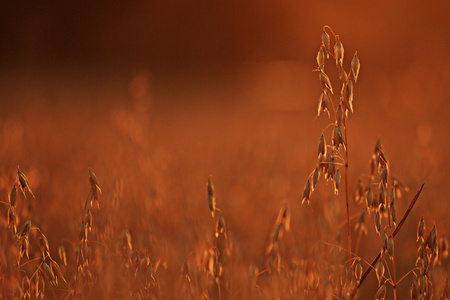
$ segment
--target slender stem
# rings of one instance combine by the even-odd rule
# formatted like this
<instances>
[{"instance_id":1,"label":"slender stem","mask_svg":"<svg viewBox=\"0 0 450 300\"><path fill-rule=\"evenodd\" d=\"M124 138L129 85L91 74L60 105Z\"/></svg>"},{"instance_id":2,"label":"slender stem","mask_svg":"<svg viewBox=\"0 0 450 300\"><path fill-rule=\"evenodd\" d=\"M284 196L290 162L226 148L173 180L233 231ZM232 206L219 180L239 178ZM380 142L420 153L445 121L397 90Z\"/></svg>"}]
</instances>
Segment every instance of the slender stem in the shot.
<instances>
[{"instance_id":1,"label":"slender stem","mask_svg":"<svg viewBox=\"0 0 450 300\"><path fill-rule=\"evenodd\" d=\"M396 235L402 227L405 221L415 204L418 199L423 188L425 184L424 185L423 183L421 187L412 200L410 204L398 225L395 229L392 235L394 238ZM379 252L375 258L372 262L370 267L366 270L362 276L360 281L356 287L353 290L350 296L352 300L354 298L358 289L362 284L372 269L374 269L376 264L381 256L382 252Z\"/></svg>"},{"instance_id":2,"label":"slender stem","mask_svg":"<svg viewBox=\"0 0 450 300\"><path fill-rule=\"evenodd\" d=\"M346 142L345 149L345 193L346 201L347 223L347 229L348 251L348 257L349 269L351 266L352 252L351 247L352 243L351 242L351 238L350 219L349 202L348 197L349 199L348 192L348 149L347 128L346 123L344 120L344 126L345 144Z\"/></svg>"},{"instance_id":3,"label":"slender stem","mask_svg":"<svg viewBox=\"0 0 450 300\"><path fill-rule=\"evenodd\" d=\"M396 275L395 258L395 244L392 255L393 271L393 286L394 300L397 300L397 290L396 288L397 284Z\"/></svg>"}]
</instances>

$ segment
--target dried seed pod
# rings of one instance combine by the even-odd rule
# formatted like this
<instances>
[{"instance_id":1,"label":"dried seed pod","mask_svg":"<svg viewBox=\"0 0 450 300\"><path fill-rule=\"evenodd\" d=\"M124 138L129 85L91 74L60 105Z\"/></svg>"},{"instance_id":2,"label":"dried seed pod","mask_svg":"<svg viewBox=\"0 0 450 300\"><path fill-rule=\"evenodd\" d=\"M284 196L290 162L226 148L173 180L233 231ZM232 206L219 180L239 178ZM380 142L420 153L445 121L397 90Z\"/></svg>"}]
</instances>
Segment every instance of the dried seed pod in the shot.
<instances>
[{"instance_id":1,"label":"dried seed pod","mask_svg":"<svg viewBox=\"0 0 450 300\"><path fill-rule=\"evenodd\" d=\"M334 192L337 196L338 194L341 178L340 171L338 170L337 170L334 177L334 188L335 186Z\"/></svg>"},{"instance_id":2,"label":"dried seed pod","mask_svg":"<svg viewBox=\"0 0 450 300\"><path fill-rule=\"evenodd\" d=\"M437 248L438 250L437 243L437 239L436 226L434 225L428 236L427 243L427 244L433 253L434 253Z\"/></svg>"},{"instance_id":3,"label":"dried seed pod","mask_svg":"<svg viewBox=\"0 0 450 300\"><path fill-rule=\"evenodd\" d=\"M416 279L414 277L410 288L410 299L413 300L417 300L418 298L418 291L416 283Z\"/></svg>"},{"instance_id":4,"label":"dried seed pod","mask_svg":"<svg viewBox=\"0 0 450 300\"><path fill-rule=\"evenodd\" d=\"M331 82L327 74L321 70L319 70L319 78L321 82L324 89L329 90L333 95L333 91L332 87Z\"/></svg>"},{"instance_id":5,"label":"dried seed pod","mask_svg":"<svg viewBox=\"0 0 450 300\"><path fill-rule=\"evenodd\" d=\"M97 187L95 186L100 187L99 184L98 180L96 176L91 170L90 168L88 169L89 173L89 181L91 185L92 188Z\"/></svg>"},{"instance_id":6,"label":"dried seed pod","mask_svg":"<svg viewBox=\"0 0 450 300\"><path fill-rule=\"evenodd\" d=\"M21 172L20 169L18 169L17 178L16 180L26 200L27 198L25 192L26 191L28 191L35 199L35 197L30 187L30 185L28 180L24 173Z\"/></svg>"},{"instance_id":7,"label":"dried seed pod","mask_svg":"<svg viewBox=\"0 0 450 300\"><path fill-rule=\"evenodd\" d=\"M59 257L62 262L64 266L67 266L67 258L65 249L63 245L60 245L59 249L58 247L58 253Z\"/></svg>"},{"instance_id":8,"label":"dried seed pod","mask_svg":"<svg viewBox=\"0 0 450 300\"><path fill-rule=\"evenodd\" d=\"M55 281L57 285L57 279L58 277L62 279L65 283L67 283L64 277L61 269L58 264L54 260L50 259L50 266L53 273L55 277Z\"/></svg>"},{"instance_id":9,"label":"dried seed pod","mask_svg":"<svg viewBox=\"0 0 450 300\"><path fill-rule=\"evenodd\" d=\"M40 233L40 237L39 241L42 255L43 255L43 259L47 258L46 257L46 256L50 257L50 253L48 240L47 239L45 235L41 232Z\"/></svg>"},{"instance_id":10,"label":"dried seed pod","mask_svg":"<svg viewBox=\"0 0 450 300\"><path fill-rule=\"evenodd\" d=\"M27 236L28 238L31 228L31 222L29 219L28 221L24 223L22 230L20 234L20 237Z\"/></svg>"},{"instance_id":11,"label":"dried seed pod","mask_svg":"<svg viewBox=\"0 0 450 300\"><path fill-rule=\"evenodd\" d=\"M214 186L212 182L212 175L210 175L207 182L208 201L212 217L214 217L214 213L216 209L216 201L215 197Z\"/></svg>"},{"instance_id":12,"label":"dried seed pod","mask_svg":"<svg viewBox=\"0 0 450 300\"><path fill-rule=\"evenodd\" d=\"M47 279L51 284L52 286L56 286L55 280L55 276L52 270L49 265L45 262L43 262L40 268L41 268L41 271Z\"/></svg>"},{"instance_id":13,"label":"dried seed pod","mask_svg":"<svg viewBox=\"0 0 450 300\"><path fill-rule=\"evenodd\" d=\"M312 190L313 192L318 181L320 174L319 169L316 167L313 174L312 179Z\"/></svg>"},{"instance_id":14,"label":"dried seed pod","mask_svg":"<svg viewBox=\"0 0 450 300\"><path fill-rule=\"evenodd\" d=\"M351 67L353 75L353 77L356 84L357 80L359 74L360 66L360 62L357 56L357 52L355 52L354 56L351 63Z\"/></svg>"},{"instance_id":15,"label":"dried seed pod","mask_svg":"<svg viewBox=\"0 0 450 300\"><path fill-rule=\"evenodd\" d=\"M324 30L322 34L322 43L324 47L327 52L327 58L329 57L330 47L330 38L327 32Z\"/></svg>"},{"instance_id":16,"label":"dried seed pod","mask_svg":"<svg viewBox=\"0 0 450 300\"><path fill-rule=\"evenodd\" d=\"M358 284L359 284L360 281L363 273L363 268L359 260L356 264L355 269L355 277Z\"/></svg>"},{"instance_id":17,"label":"dried seed pod","mask_svg":"<svg viewBox=\"0 0 450 300\"><path fill-rule=\"evenodd\" d=\"M87 242L83 242L81 246L81 253L82 261L79 263L83 263L81 264L86 267L89 266L89 263L91 255L91 249L88 244Z\"/></svg>"},{"instance_id":18,"label":"dried seed pod","mask_svg":"<svg viewBox=\"0 0 450 300\"><path fill-rule=\"evenodd\" d=\"M366 193L366 197L367 207L369 211L372 208L374 200L374 195L372 191L369 187Z\"/></svg>"},{"instance_id":19,"label":"dried seed pod","mask_svg":"<svg viewBox=\"0 0 450 300\"><path fill-rule=\"evenodd\" d=\"M341 144L344 148L345 151L346 149L345 136L343 131L341 127L335 126L333 132L332 144L338 149Z\"/></svg>"},{"instance_id":20,"label":"dried seed pod","mask_svg":"<svg viewBox=\"0 0 450 300\"><path fill-rule=\"evenodd\" d=\"M419 285L419 292L422 296L428 289L428 280L426 275L421 275L418 281Z\"/></svg>"},{"instance_id":21,"label":"dried seed pod","mask_svg":"<svg viewBox=\"0 0 450 300\"><path fill-rule=\"evenodd\" d=\"M331 151L330 156L328 162L328 168L326 176L326 178L333 178L336 172L336 168L334 152L333 154Z\"/></svg>"},{"instance_id":22,"label":"dried seed pod","mask_svg":"<svg viewBox=\"0 0 450 300\"><path fill-rule=\"evenodd\" d=\"M316 116L320 116L321 113L327 113L329 119L330 117L330 98L327 91L323 91L319 99L318 111L318 115Z\"/></svg>"},{"instance_id":23,"label":"dried seed pod","mask_svg":"<svg viewBox=\"0 0 450 300\"><path fill-rule=\"evenodd\" d=\"M346 109L346 115L348 110L353 113L353 84L351 80L349 79L348 79L345 86L345 95L344 100L345 98L344 105Z\"/></svg>"},{"instance_id":24,"label":"dried seed pod","mask_svg":"<svg viewBox=\"0 0 450 300\"><path fill-rule=\"evenodd\" d=\"M98 180L96 176L91 170L92 169L88 169L89 173L89 180L91 187L91 191L90 198L91 196L90 203L91 208L93 205L93 200L95 204L96 202L97 207L99 208L99 195L103 194L102 193Z\"/></svg>"},{"instance_id":25,"label":"dried seed pod","mask_svg":"<svg viewBox=\"0 0 450 300\"><path fill-rule=\"evenodd\" d=\"M392 237L393 236L390 236L387 241L387 247L386 249L389 256L391 260L393 259L394 251L394 241Z\"/></svg>"},{"instance_id":26,"label":"dried seed pod","mask_svg":"<svg viewBox=\"0 0 450 300\"><path fill-rule=\"evenodd\" d=\"M86 227L89 231L90 233L92 230L92 217L93 219L90 209L87 209L86 214L85 212L84 223Z\"/></svg>"},{"instance_id":27,"label":"dried seed pod","mask_svg":"<svg viewBox=\"0 0 450 300\"><path fill-rule=\"evenodd\" d=\"M87 241L88 231L87 227L85 225L83 221L79 226L79 229L81 242Z\"/></svg>"},{"instance_id":28,"label":"dried seed pod","mask_svg":"<svg viewBox=\"0 0 450 300\"><path fill-rule=\"evenodd\" d=\"M391 213L392 221L395 229L396 225L396 208L395 203L391 203Z\"/></svg>"},{"instance_id":29,"label":"dried seed pod","mask_svg":"<svg viewBox=\"0 0 450 300\"><path fill-rule=\"evenodd\" d=\"M13 231L14 234L18 233L17 232L17 220L16 211L14 206L10 206L10 207L8 210L8 228Z\"/></svg>"},{"instance_id":30,"label":"dried seed pod","mask_svg":"<svg viewBox=\"0 0 450 300\"><path fill-rule=\"evenodd\" d=\"M278 214L276 221L277 224L281 223L285 225L284 226L287 233L290 229L290 225L291 215L289 207L287 204L284 204L281 208Z\"/></svg>"},{"instance_id":31,"label":"dried seed pod","mask_svg":"<svg viewBox=\"0 0 450 300\"><path fill-rule=\"evenodd\" d=\"M385 186L383 185L381 185L379 189L379 205L385 206L387 205L386 200L387 199Z\"/></svg>"},{"instance_id":32,"label":"dried seed pod","mask_svg":"<svg viewBox=\"0 0 450 300\"><path fill-rule=\"evenodd\" d=\"M132 249L132 244L131 235L128 230L124 230L122 233L122 244L124 248Z\"/></svg>"},{"instance_id":33,"label":"dried seed pod","mask_svg":"<svg viewBox=\"0 0 450 300\"><path fill-rule=\"evenodd\" d=\"M381 146L378 147L377 156L377 160L378 166L379 168L383 166L388 163L388 161L387 157L381 148Z\"/></svg>"},{"instance_id":34,"label":"dried seed pod","mask_svg":"<svg viewBox=\"0 0 450 300\"><path fill-rule=\"evenodd\" d=\"M341 94L343 94L346 82L347 82L348 78L347 74L344 69L345 68L341 68L341 70L339 76L340 84L340 88Z\"/></svg>"},{"instance_id":35,"label":"dried seed pod","mask_svg":"<svg viewBox=\"0 0 450 300\"><path fill-rule=\"evenodd\" d=\"M362 181L361 179L358 179L357 188L355 192L355 199L356 203L360 204L363 200L364 190L363 186Z\"/></svg>"},{"instance_id":36,"label":"dried seed pod","mask_svg":"<svg viewBox=\"0 0 450 300\"><path fill-rule=\"evenodd\" d=\"M338 65L342 66L343 64L344 52L344 48L342 43L341 43L338 35L336 35L335 38L336 38L336 42L334 48L334 52L336 60L336 65Z\"/></svg>"},{"instance_id":37,"label":"dried seed pod","mask_svg":"<svg viewBox=\"0 0 450 300\"><path fill-rule=\"evenodd\" d=\"M15 208L16 200L16 187L14 184L13 187L12 187L10 192L8 196L10 204L10 206L14 206Z\"/></svg>"},{"instance_id":38,"label":"dried seed pod","mask_svg":"<svg viewBox=\"0 0 450 300\"><path fill-rule=\"evenodd\" d=\"M325 58L325 54L323 50L323 48L321 45L320 49L317 54L316 58L319 70L324 70Z\"/></svg>"},{"instance_id":39,"label":"dried seed pod","mask_svg":"<svg viewBox=\"0 0 450 300\"><path fill-rule=\"evenodd\" d=\"M423 218L423 216L419 222L417 232L417 237L416 241L419 241L419 239L423 241L424 241L424 234L426 227L425 228L425 223Z\"/></svg>"},{"instance_id":40,"label":"dried seed pod","mask_svg":"<svg viewBox=\"0 0 450 300\"><path fill-rule=\"evenodd\" d=\"M381 279L382 280L384 275L385 269L384 265L381 260L379 260L375 267L375 270L379 285L380 287L381 283Z\"/></svg>"},{"instance_id":41,"label":"dried seed pod","mask_svg":"<svg viewBox=\"0 0 450 300\"><path fill-rule=\"evenodd\" d=\"M327 157L324 155L319 153L318 162L319 171L325 174L325 179L327 176L328 168Z\"/></svg>"},{"instance_id":42,"label":"dried seed pod","mask_svg":"<svg viewBox=\"0 0 450 300\"><path fill-rule=\"evenodd\" d=\"M19 249L19 253L18 260L17 264L20 265L21 258L22 259L25 255L29 260L29 242L28 235L23 235L18 239Z\"/></svg>"},{"instance_id":43,"label":"dried seed pod","mask_svg":"<svg viewBox=\"0 0 450 300\"><path fill-rule=\"evenodd\" d=\"M22 294L22 299L30 299L31 297L31 286L29 277L25 275L22 279L22 290L23 296Z\"/></svg>"},{"instance_id":44,"label":"dried seed pod","mask_svg":"<svg viewBox=\"0 0 450 300\"><path fill-rule=\"evenodd\" d=\"M341 137L339 133L339 127L335 126L333 130L332 143L332 145L338 149L339 149L339 146L342 142Z\"/></svg>"},{"instance_id":45,"label":"dried seed pod","mask_svg":"<svg viewBox=\"0 0 450 300\"><path fill-rule=\"evenodd\" d=\"M215 234L217 239L219 236L220 235L224 235L225 238L227 238L226 230L226 226L225 221L223 217L224 216L220 216L217 221L216 224L216 229Z\"/></svg>"},{"instance_id":46,"label":"dried seed pod","mask_svg":"<svg viewBox=\"0 0 450 300\"><path fill-rule=\"evenodd\" d=\"M322 134L319 139L318 150L318 155L323 154L321 155L325 155L326 151L326 145L325 140L323 134Z\"/></svg>"},{"instance_id":47,"label":"dried seed pod","mask_svg":"<svg viewBox=\"0 0 450 300\"><path fill-rule=\"evenodd\" d=\"M358 221L355 226L355 231L359 231L360 234L364 234L367 235L368 231L365 224L365 218L367 210L366 208L363 208L360 213L358 219Z\"/></svg>"},{"instance_id":48,"label":"dried seed pod","mask_svg":"<svg viewBox=\"0 0 450 300\"><path fill-rule=\"evenodd\" d=\"M384 300L386 296L386 285L382 285L377 291L375 295L374 300Z\"/></svg>"},{"instance_id":49,"label":"dried seed pod","mask_svg":"<svg viewBox=\"0 0 450 300\"><path fill-rule=\"evenodd\" d=\"M379 211L378 209L375 215L375 226L377 234L380 234L381 226L381 216Z\"/></svg>"},{"instance_id":50,"label":"dried seed pod","mask_svg":"<svg viewBox=\"0 0 450 300\"><path fill-rule=\"evenodd\" d=\"M308 179L306 183L303 191L302 200L302 205L306 200L307 204L309 204L311 189L310 180Z\"/></svg>"}]
</instances>

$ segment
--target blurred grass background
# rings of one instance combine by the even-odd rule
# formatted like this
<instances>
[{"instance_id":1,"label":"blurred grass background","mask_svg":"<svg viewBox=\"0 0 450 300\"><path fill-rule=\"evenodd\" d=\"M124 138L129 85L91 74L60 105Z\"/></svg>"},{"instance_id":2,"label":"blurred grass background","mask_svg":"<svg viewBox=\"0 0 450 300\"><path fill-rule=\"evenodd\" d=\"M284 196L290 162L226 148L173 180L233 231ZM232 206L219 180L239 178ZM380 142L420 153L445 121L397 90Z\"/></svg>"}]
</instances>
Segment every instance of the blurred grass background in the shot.
<instances>
[{"instance_id":1,"label":"blurred grass background","mask_svg":"<svg viewBox=\"0 0 450 300\"><path fill-rule=\"evenodd\" d=\"M270 224L284 202L291 206L294 224L289 243L306 256L315 242L304 229L315 229L313 221L323 214L319 192L312 195L312 207L300 206L300 196L308 175L314 169L318 138L328 122L324 117L313 120L321 87L313 70L323 25L329 25L340 36L345 48L345 67L356 50L361 61L361 73L355 88L354 114L349 119L350 190L354 190L359 175L369 170L368 160L379 137L390 160L392 173L412 189L397 205L397 215L401 216L420 185L426 183L422 196L399 237L402 241L401 252L406 252L404 271L412 267L416 250L415 229L421 215L431 227L434 222L443 235L449 227L446 183L449 176L446 159L449 155L448 93L446 89L450 78L449 1L420 2L386 1L355 3L288 1L284 2L232 1L211 2L151 1L116 2L99 1L70 3L6 3L0 13L0 158L2 173L0 189L5 198L13 182L17 164L26 172L36 196L35 210L48 235L50 243L55 249L64 237L75 235L87 191L87 168L92 167L105 191L112 187L114 178L123 178L125 190L119 221L136 237L142 227L168 245L170 261L167 277L177 274L187 254L192 250L196 234L210 223L205 184L208 175L213 174L219 207L223 210L243 269L247 260L261 260ZM377 248L365 249L366 259L371 260ZM323 185L324 198L332 187ZM360 209L352 205L351 214L357 214Z\"/></svg>"}]
</instances>

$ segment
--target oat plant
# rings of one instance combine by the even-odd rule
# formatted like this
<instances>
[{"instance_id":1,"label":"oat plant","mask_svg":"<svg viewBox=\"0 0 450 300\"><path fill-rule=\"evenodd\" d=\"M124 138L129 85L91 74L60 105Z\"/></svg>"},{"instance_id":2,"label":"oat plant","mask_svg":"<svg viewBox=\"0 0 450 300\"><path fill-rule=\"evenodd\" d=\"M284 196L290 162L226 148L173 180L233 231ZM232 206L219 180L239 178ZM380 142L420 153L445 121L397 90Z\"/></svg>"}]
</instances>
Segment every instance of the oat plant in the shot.
<instances>
[{"instance_id":1,"label":"oat plant","mask_svg":"<svg viewBox=\"0 0 450 300\"><path fill-rule=\"evenodd\" d=\"M345 269L345 274L340 286L334 286L334 297L349 299L357 298L357 292L371 271L375 270L379 287L373 299L385 299L388 291L387 286L391 285L394 299L399 299L396 285L412 277L410 299L448 299L448 279L442 281L442 285L432 283L433 268L441 263L443 258L448 256L448 243L445 237L438 237L435 226L426 234L424 221L419 222L417 240L421 242L418 251L416 263L406 274L398 275L395 260L395 237L400 230L419 197L424 186L423 184L410 203L402 218L398 222L396 203L402 196L402 192L409 190L390 172L390 163L379 139L370 160L370 172L360 176L355 194L354 204L361 208L355 227L356 242L352 250L352 232L350 224L349 192L348 185L349 150L347 135L348 119L353 110L353 91L359 75L360 61L355 51L348 70L344 69L344 47L340 39L329 26L324 26L321 45L317 54L317 67L314 71L318 73L322 89L319 99L317 118L324 114L334 121L325 127L319 139L316 168L311 172L303 189L302 202L308 204L322 174L327 182L333 181L334 191L337 198L343 178L345 196L348 258ZM371 263L358 255L361 240L368 231L366 220L370 215L373 220L374 227L379 239L378 244L381 250ZM326 62L331 58L337 69L338 79L338 86L334 88L325 68ZM329 134L331 143L327 143L326 134ZM334 43L332 52L330 33ZM440 251L447 254L439 255Z\"/></svg>"}]
</instances>

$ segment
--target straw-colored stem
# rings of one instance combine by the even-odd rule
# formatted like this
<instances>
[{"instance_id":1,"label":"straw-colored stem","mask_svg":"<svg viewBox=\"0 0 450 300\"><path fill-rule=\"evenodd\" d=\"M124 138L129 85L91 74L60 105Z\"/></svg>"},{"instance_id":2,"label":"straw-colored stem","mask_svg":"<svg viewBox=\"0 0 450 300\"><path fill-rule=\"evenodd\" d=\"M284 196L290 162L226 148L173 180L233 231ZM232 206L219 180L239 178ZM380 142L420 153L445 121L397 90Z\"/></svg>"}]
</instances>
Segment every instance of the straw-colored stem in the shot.
<instances>
[{"instance_id":1,"label":"straw-colored stem","mask_svg":"<svg viewBox=\"0 0 450 300\"><path fill-rule=\"evenodd\" d=\"M348 192L348 145L347 132L347 128L346 123L344 127L344 132L346 144L345 151L345 193L346 202L347 224L347 230L348 252L348 257L349 269L351 266L352 252L351 247L352 243L351 242L351 238L350 219L349 202L348 197L349 199Z\"/></svg>"}]
</instances>

